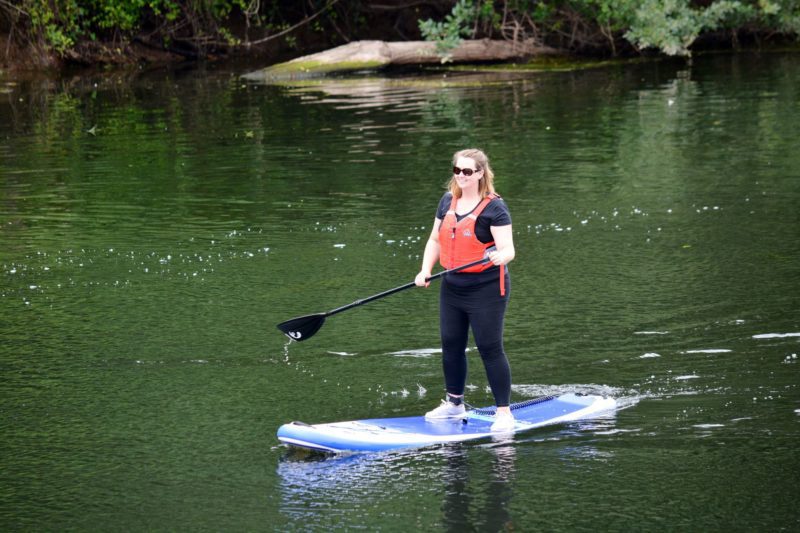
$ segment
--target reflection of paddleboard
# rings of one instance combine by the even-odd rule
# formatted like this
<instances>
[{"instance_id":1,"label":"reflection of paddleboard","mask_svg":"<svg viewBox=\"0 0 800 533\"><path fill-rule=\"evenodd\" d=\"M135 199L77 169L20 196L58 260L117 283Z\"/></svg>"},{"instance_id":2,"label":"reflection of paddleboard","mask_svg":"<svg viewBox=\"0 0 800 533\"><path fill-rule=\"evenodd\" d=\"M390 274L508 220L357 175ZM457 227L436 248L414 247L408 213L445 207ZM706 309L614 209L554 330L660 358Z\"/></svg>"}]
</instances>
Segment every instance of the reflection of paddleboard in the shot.
<instances>
[{"instance_id":1,"label":"reflection of paddleboard","mask_svg":"<svg viewBox=\"0 0 800 533\"><path fill-rule=\"evenodd\" d=\"M361 451L376 451L403 448L411 448L483 438L493 435L490 429L493 419L494 407L468 410L465 418L433 421L427 420L422 416L398 418L370 419L311 425L300 422L293 422L280 426L277 435L280 441L291 446L328 452ZM523 431L547 425L595 417L599 414L614 411L617 405L616 400L601 396L569 393L558 396L548 396L513 404L511 408L517 422L513 432Z\"/></svg>"}]
</instances>

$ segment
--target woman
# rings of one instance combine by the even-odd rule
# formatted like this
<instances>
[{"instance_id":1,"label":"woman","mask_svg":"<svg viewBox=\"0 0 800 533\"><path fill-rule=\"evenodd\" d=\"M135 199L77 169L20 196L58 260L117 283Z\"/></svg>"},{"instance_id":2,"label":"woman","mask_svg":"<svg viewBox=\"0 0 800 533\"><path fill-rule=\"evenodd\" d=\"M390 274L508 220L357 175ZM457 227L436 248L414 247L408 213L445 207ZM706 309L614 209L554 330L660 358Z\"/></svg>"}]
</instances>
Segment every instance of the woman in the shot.
<instances>
[{"instance_id":1,"label":"woman","mask_svg":"<svg viewBox=\"0 0 800 533\"><path fill-rule=\"evenodd\" d=\"M421 269L414 281L420 287L430 285L427 281L438 259L447 270L485 257L489 260L484 264L443 277L440 290L440 322L446 395L440 406L425 415L427 419L462 418L465 413L464 399L467 371L466 350L470 326L482 359L497 408L491 431L508 431L513 429L515 421L510 409L511 371L503 347L503 324L510 288L510 280L505 266L515 257L510 214L506 205L494 191L493 174L487 156L479 149L466 149L453 155L453 175L449 183L449 190L440 201L430 236L425 247Z\"/></svg>"}]
</instances>

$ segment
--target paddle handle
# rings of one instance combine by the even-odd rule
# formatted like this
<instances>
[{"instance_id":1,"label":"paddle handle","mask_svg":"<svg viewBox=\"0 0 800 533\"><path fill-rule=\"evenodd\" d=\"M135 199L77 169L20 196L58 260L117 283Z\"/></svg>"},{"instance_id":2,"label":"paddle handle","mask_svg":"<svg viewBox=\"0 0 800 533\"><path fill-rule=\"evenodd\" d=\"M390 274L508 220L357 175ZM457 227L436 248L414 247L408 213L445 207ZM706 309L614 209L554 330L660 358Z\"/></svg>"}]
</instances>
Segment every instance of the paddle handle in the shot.
<instances>
[{"instance_id":1,"label":"paddle handle","mask_svg":"<svg viewBox=\"0 0 800 533\"><path fill-rule=\"evenodd\" d=\"M344 306L329 311L324 315L327 317L344 311L402 291L416 286L415 282L411 282L400 286L353 302ZM489 257L487 257L450 269L439 272L427 278L426 281L431 281L451 273L455 273L465 269L485 263L489 261Z\"/></svg>"}]
</instances>

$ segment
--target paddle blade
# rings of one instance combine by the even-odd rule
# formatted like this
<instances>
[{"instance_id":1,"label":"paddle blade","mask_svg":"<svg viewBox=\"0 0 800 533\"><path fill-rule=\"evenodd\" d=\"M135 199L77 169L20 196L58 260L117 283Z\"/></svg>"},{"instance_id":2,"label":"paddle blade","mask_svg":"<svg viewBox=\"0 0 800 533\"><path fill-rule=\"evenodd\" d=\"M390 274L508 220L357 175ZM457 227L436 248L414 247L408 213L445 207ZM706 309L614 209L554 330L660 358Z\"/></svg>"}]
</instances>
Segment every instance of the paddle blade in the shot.
<instances>
[{"instance_id":1,"label":"paddle blade","mask_svg":"<svg viewBox=\"0 0 800 533\"><path fill-rule=\"evenodd\" d=\"M319 314L310 315L294 318L277 325L277 328L283 332L289 338L296 341L303 341L313 336L322 326L325 320L326 315L321 313Z\"/></svg>"}]
</instances>

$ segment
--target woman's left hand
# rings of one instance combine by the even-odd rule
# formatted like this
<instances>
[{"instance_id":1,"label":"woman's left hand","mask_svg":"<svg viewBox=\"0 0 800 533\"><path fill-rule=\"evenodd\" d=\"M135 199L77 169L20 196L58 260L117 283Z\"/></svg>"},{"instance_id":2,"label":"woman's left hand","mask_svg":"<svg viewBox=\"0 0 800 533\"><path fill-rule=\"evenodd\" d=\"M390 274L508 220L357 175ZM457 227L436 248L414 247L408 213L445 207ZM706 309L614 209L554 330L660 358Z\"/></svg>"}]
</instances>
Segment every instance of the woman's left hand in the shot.
<instances>
[{"instance_id":1,"label":"woman's left hand","mask_svg":"<svg viewBox=\"0 0 800 533\"><path fill-rule=\"evenodd\" d=\"M509 260L506 254L499 250L493 250L495 251L489 252L488 257L493 264L497 266L508 264Z\"/></svg>"}]
</instances>

